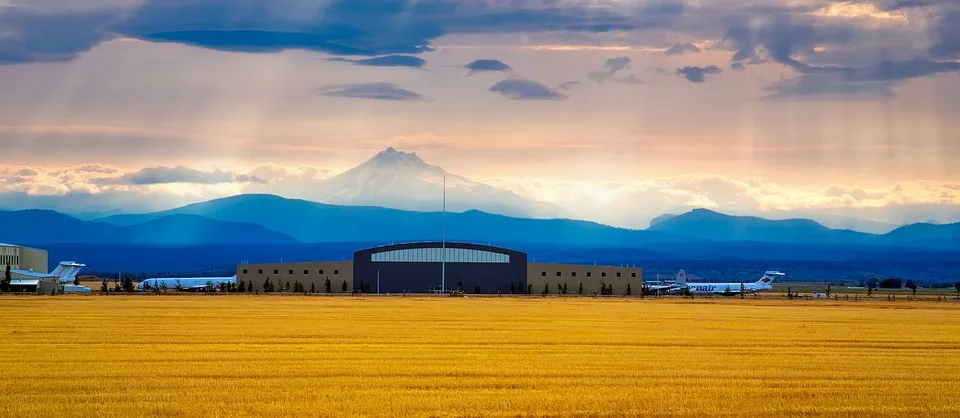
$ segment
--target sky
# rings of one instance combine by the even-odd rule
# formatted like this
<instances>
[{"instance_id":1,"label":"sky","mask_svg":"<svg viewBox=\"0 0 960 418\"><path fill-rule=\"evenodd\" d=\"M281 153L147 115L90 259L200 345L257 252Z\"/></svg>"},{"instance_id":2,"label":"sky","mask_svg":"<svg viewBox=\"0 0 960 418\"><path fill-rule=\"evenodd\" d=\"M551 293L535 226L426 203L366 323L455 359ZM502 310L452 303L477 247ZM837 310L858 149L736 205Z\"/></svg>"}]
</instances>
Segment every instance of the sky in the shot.
<instances>
[{"instance_id":1,"label":"sky","mask_svg":"<svg viewBox=\"0 0 960 418\"><path fill-rule=\"evenodd\" d=\"M309 0L0 0L0 209L49 208L77 214L149 211L240 193L267 192L292 197L308 197L311 187L390 146L413 152L451 172L532 198L557 203L581 217L622 226L642 227L657 214L703 207L733 213L766 216L833 214L897 223L928 220L960 222L960 53L960 0Z\"/></svg>"}]
</instances>

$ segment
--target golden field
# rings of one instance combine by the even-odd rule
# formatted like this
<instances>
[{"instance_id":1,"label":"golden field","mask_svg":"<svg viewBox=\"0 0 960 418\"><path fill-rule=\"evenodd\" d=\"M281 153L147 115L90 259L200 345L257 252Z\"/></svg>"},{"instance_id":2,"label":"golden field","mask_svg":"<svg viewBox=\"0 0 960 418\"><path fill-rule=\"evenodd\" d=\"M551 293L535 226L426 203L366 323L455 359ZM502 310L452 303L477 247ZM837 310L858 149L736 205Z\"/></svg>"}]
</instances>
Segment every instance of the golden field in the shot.
<instances>
[{"instance_id":1,"label":"golden field","mask_svg":"<svg viewBox=\"0 0 960 418\"><path fill-rule=\"evenodd\" d=\"M881 301L679 300L567 298L451 298L244 296L178 296L0 297L0 416L63 416L553 416L646 415L679 416L960 416L960 304L956 301Z\"/></svg>"}]
</instances>

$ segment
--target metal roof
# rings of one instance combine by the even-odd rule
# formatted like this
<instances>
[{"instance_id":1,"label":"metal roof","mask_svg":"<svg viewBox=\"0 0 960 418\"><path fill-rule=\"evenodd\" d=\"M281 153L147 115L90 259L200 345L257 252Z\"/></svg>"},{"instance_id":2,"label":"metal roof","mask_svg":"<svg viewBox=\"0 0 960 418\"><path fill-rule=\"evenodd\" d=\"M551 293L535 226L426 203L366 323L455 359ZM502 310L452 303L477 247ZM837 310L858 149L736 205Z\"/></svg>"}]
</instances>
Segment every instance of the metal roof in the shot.
<instances>
[{"instance_id":1,"label":"metal roof","mask_svg":"<svg viewBox=\"0 0 960 418\"><path fill-rule=\"evenodd\" d=\"M57 276L52 274L42 273L26 270L11 270L11 275L15 274L17 275L30 277L41 278L56 278Z\"/></svg>"},{"instance_id":2,"label":"metal roof","mask_svg":"<svg viewBox=\"0 0 960 418\"><path fill-rule=\"evenodd\" d=\"M38 279L13 279L10 284L13 286L35 286L39 285L40 280Z\"/></svg>"}]
</instances>

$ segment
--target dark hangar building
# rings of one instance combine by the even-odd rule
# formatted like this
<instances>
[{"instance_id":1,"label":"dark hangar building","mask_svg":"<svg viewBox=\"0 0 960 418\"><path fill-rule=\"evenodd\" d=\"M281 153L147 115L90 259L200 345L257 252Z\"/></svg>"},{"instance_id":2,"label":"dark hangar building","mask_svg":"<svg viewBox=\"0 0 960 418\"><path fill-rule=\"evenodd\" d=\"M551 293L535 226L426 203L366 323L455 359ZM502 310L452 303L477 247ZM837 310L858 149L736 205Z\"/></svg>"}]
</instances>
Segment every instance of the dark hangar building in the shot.
<instances>
[{"instance_id":1,"label":"dark hangar building","mask_svg":"<svg viewBox=\"0 0 960 418\"><path fill-rule=\"evenodd\" d=\"M397 293L404 291L422 293L438 287L444 268L447 288L461 287L471 292L479 285L482 293L508 292L512 282L515 286L526 281L527 269L527 255L521 252L491 246L463 243L447 243L431 242L383 246L359 251L354 254L354 286L359 286L361 281L372 286L379 282L380 292Z\"/></svg>"},{"instance_id":2,"label":"dark hangar building","mask_svg":"<svg viewBox=\"0 0 960 418\"><path fill-rule=\"evenodd\" d=\"M638 268L608 266L538 263L528 263L527 253L495 246L456 242L418 242L382 246L355 251L353 261L308 262L257 264L241 264L237 266L237 280L252 284L253 289L261 290L268 279L277 287L284 288L287 283L302 283L305 289L317 288L320 293L325 292L326 281L330 281L332 293L351 292L355 289L372 293L428 293L439 289L442 275L445 268L446 287L449 291L461 288L468 293L480 292L485 294L508 293L513 289L518 292L559 294L565 287L568 294L577 294L581 286L587 295L599 290L601 285L612 286L614 294L626 294L629 285L638 293L643 285L642 270Z\"/></svg>"}]
</instances>

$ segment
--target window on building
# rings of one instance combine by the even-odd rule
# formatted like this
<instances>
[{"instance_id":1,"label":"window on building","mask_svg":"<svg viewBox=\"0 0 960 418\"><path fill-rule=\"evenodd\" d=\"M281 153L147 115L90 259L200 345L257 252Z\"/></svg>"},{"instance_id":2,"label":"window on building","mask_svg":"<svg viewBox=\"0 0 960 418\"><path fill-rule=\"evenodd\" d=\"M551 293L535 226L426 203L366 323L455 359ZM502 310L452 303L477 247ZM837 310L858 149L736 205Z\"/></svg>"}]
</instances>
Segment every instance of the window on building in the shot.
<instances>
[{"instance_id":1,"label":"window on building","mask_svg":"<svg viewBox=\"0 0 960 418\"><path fill-rule=\"evenodd\" d=\"M263 270L262 269L258 269L258 274L262 275L263 274Z\"/></svg>"},{"instance_id":2,"label":"window on building","mask_svg":"<svg viewBox=\"0 0 960 418\"><path fill-rule=\"evenodd\" d=\"M279 272L276 268L274 271L273 269L273 274L279 274Z\"/></svg>"},{"instance_id":3,"label":"window on building","mask_svg":"<svg viewBox=\"0 0 960 418\"><path fill-rule=\"evenodd\" d=\"M339 275L339 270L334 270L334 275Z\"/></svg>"},{"instance_id":4,"label":"window on building","mask_svg":"<svg viewBox=\"0 0 960 418\"><path fill-rule=\"evenodd\" d=\"M544 271L543 273L542 271L542 277L546 277L547 275L548 274Z\"/></svg>"},{"instance_id":5,"label":"window on building","mask_svg":"<svg viewBox=\"0 0 960 418\"><path fill-rule=\"evenodd\" d=\"M619 272L618 272L616 273L616 277L619 277L617 278L621 277L621 273Z\"/></svg>"},{"instance_id":6,"label":"window on building","mask_svg":"<svg viewBox=\"0 0 960 418\"><path fill-rule=\"evenodd\" d=\"M591 277L592 275L592 273L591 272L587 272L586 275L586 277Z\"/></svg>"},{"instance_id":7,"label":"window on building","mask_svg":"<svg viewBox=\"0 0 960 418\"><path fill-rule=\"evenodd\" d=\"M601 277L606 277L606 272L602 272L601 275Z\"/></svg>"},{"instance_id":8,"label":"window on building","mask_svg":"<svg viewBox=\"0 0 960 418\"><path fill-rule=\"evenodd\" d=\"M631 272L631 277L635 278L636 277L636 273L634 271L632 274Z\"/></svg>"},{"instance_id":9,"label":"window on building","mask_svg":"<svg viewBox=\"0 0 960 418\"><path fill-rule=\"evenodd\" d=\"M576 272L572 272L571 275L572 277L576 277L577 275L577 273Z\"/></svg>"},{"instance_id":10,"label":"window on building","mask_svg":"<svg viewBox=\"0 0 960 418\"><path fill-rule=\"evenodd\" d=\"M247 274L248 273L247 269L243 269L242 272L243 274Z\"/></svg>"},{"instance_id":11,"label":"window on building","mask_svg":"<svg viewBox=\"0 0 960 418\"><path fill-rule=\"evenodd\" d=\"M557 277L561 277L562 276L561 272L558 272L556 273Z\"/></svg>"},{"instance_id":12,"label":"window on building","mask_svg":"<svg viewBox=\"0 0 960 418\"><path fill-rule=\"evenodd\" d=\"M303 273L304 275L308 275L309 274L308 270L304 270Z\"/></svg>"},{"instance_id":13,"label":"window on building","mask_svg":"<svg viewBox=\"0 0 960 418\"><path fill-rule=\"evenodd\" d=\"M288 274L292 275L293 273L294 275L294 270L290 269L288 272Z\"/></svg>"},{"instance_id":14,"label":"window on building","mask_svg":"<svg viewBox=\"0 0 960 418\"><path fill-rule=\"evenodd\" d=\"M320 269L322 270L319 270L319 274L322 275L324 274L324 270Z\"/></svg>"}]
</instances>

